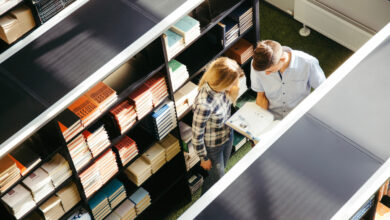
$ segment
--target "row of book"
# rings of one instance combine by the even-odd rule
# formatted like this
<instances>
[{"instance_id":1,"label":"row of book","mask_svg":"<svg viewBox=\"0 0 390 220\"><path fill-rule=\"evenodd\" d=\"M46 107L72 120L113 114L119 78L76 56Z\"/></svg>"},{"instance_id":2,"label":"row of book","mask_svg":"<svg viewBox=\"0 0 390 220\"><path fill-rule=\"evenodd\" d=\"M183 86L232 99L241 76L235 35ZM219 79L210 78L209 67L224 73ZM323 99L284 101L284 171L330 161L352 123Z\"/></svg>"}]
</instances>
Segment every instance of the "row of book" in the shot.
<instances>
[{"instance_id":1,"label":"row of book","mask_svg":"<svg viewBox=\"0 0 390 220\"><path fill-rule=\"evenodd\" d=\"M167 162L168 162L177 155L180 151L180 145L178 139L173 136L174 135L169 134L162 140L156 143L145 152L145 153L126 168L125 173L130 180L136 185L139 186L147 180L151 175L155 173Z\"/></svg>"},{"instance_id":2,"label":"row of book","mask_svg":"<svg viewBox=\"0 0 390 220\"><path fill-rule=\"evenodd\" d=\"M168 95L168 91L164 75L160 74L156 74L145 83L138 88L133 93L129 95L129 99L122 102L110 110L110 112L114 117L119 129L120 133L123 134L127 131L134 125L137 120L140 120L148 114L152 109L160 104Z\"/></svg>"},{"instance_id":3,"label":"row of book","mask_svg":"<svg viewBox=\"0 0 390 220\"><path fill-rule=\"evenodd\" d=\"M3 193L16 183L21 177L26 175L41 162L40 156L32 149L33 145L39 144L30 139L28 139L4 157L0 159L0 189L1 193Z\"/></svg>"},{"instance_id":4,"label":"row of book","mask_svg":"<svg viewBox=\"0 0 390 220\"><path fill-rule=\"evenodd\" d=\"M62 133L66 142L68 142L90 124L106 110L113 103L117 100L117 95L115 91L103 82L100 82L75 101L65 110L58 116L57 120Z\"/></svg>"},{"instance_id":5,"label":"row of book","mask_svg":"<svg viewBox=\"0 0 390 220\"><path fill-rule=\"evenodd\" d=\"M72 173L67 162L60 154L56 154L52 159L44 164L33 172L22 181L22 184L17 185L5 195L1 198L7 206L7 208L16 218L20 218L34 207L39 202L52 192L66 180L72 176Z\"/></svg>"},{"instance_id":6,"label":"row of book","mask_svg":"<svg viewBox=\"0 0 390 220\"><path fill-rule=\"evenodd\" d=\"M198 86L193 83L190 81L177 91L176 91L174 95L176 110L178 118L182 117L186 112L187 111L191 109L196 97L198 93Z\"/></svg>"},{"instance_id":7,"label":"row of book","mask_svg":"<svg viewBox=\"0 0 390 220\"><path fill-rule=\"evenodd\" d=\"M161 106L154 110L152 112L141 124L147 130L158 140L160 140L164 138L168 133L174 129L177 125L175 110L174 103L170 100L166 100Z\"/></svg>"},{"instance_id":8,"label":"row of book","mask_svg":"<svg viewBox=\"0 0 390 220\"><path fill-rule=\"evenodd\" d=\"M36 11L40 21L43 23L47 21L66 7L70 4L76 0L33 0L32 3Z\"/></svg>"},{"instance_id":9,"label":"row of book","mask_svg":"<svg viewBox=\"0 0 390 220\"><path fill-rule=\"evenodd\" d=\"M103 184L104 184L119 171L115 155L111 148L96 159L92 165L91 165L85 170L81 173L79 175L82 186L83 186L86 197L90 197L93 193L100 189Z\"/></svg>"},{"instance_id":10,"label":"row of book","mask_svg":"<svg viewBox=\"0 0 390 220\"><path fill-rule=\"evenodd\" d=\"M227 47L239 37L243 34L253 26L253 11L252 7L248 4L242 4L237 8L230 14L228 16L218 23L217 27L218 27L221 34L221 43L223 47Z\"/></svg>"},{"instance_id":11,"label":"row of book","mask_svg":"<svg viewBox=\"0 0 390 220\"><path fill-rule=\"evenodd\" d=\"M75 183L71 182L71 183L60 190L54 195L41 205L39 209L41 210L45 219L58 219L71 209L77 204L78 204L81 199L76 186Z\"/></svg>"},{"instance_id":12,"label":"row of book","mask_svg":"<svg viewBox=\"0 0 390 220\"><path fill-rule=\"evenodd\" d=\"M140 187L127 199L106 218L106 220L131 220L135 218L136 218L136 216L141 214L151 203L151 198L149 194L144 188Z\"/></svg>"},{"instance_id":13,"label":"row of book","mask_svg":"<svg viewBox=\"0 0 390 220\"><path fill-rule=\"evenodd\" d=\"M103 123L99 122L93 125L84 131L70 142L67 145L70 154L73 162L77 171L84 167L91 159L96 157L108 147L111 143L109 139L108 135Z\"/></svg>"},{"instance_id":14,"label":"row of book","mask_svg":"<svg viewBox=\"0 0 390 220\"><path fill-rule=\"evenodd\" d=\"M172 87L174 93L189 77L189 74L186 66L178 61L174 59L173 59L168 62L169 69L169 71Z\"/></svg>"},{"instance_id":15,"label":"row of book","mask_svg":"<svg viewBox=\"0 0 390 220\"><path fill-rule=\"evenodd\" d=\"M119 180L115 178L109 182L106 186L90 199L88 203L92 211L93 217L98 220L103 219L114 209L125 199L127 198L126 191L124 185Z\"/></svg>"},{"instance_id":16,"label":"row of book","mask_svg":"<svg viewBox=\"0 0 390 220\"><path fill-rule=\"evenodd\" d=\"M163 34L163 38L166 46L168 59L169 60L182 50L190 43L197 38L200 34L200 25L199 21L187 15L182 18Z\"/></svg>"},{"instance_id":17,"label":"row of book","mask_svg":"<svg viewBox=\"0 0 390 220\"><path fill-rule=\"evenodd\" d=\"M137 145L135 141L126 135L124 135L119 142L115 144L115 148L117 152L123 166L125 166L134 158L138 155L139 151L137 147Z\"/></svg>"}]
</instances>

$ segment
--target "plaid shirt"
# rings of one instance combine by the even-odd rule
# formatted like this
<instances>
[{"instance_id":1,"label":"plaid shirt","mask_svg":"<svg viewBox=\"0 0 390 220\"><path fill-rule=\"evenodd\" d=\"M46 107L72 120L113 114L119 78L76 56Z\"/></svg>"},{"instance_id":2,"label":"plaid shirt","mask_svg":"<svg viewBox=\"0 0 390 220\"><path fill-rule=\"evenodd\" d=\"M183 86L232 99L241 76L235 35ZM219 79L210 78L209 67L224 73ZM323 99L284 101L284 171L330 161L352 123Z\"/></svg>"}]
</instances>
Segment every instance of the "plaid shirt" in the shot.
<instances>
[{"instance_id":1,"label":"plaid shirt","mask_svg":"<svg viewBox=\"0 0 390 220\"><path fill-rule=\"evenodd\" d=\"M231 112L231 108L230 107L232 103L225 93L219 93L212 90L206 82L200 89L199 93L194 103L193 108L194 112L193 116L192 131L193 134L192 143L200 158L207 161L207 152L205 146L210 147L215 147L220 146L229 140L231 130L225 123L230 116Z\"/></svg>"}]
</instances>

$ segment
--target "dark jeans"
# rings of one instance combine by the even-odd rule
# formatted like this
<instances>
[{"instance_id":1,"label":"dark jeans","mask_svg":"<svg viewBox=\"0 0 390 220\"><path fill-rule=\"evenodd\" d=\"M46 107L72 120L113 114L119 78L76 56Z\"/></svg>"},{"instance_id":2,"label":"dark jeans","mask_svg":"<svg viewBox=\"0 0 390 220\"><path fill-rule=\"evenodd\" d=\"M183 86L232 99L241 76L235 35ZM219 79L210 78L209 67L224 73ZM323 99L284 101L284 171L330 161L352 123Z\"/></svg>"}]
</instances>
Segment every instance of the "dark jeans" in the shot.
<instances>
[{"instance_id":1,"label":"dark jeans","mask_svg":"<svg viewBox=\"0 0 390 220\"><path fill-rule=\"evenodd\" d=\"M212 168L208 171L209 175L204 181L202 188L202 195L213 185L225 174L225 169L227 162L230 157L232 149L233 143L233 131L231 131L230 137L228 141L222 145L217 147L208 147L206 146L207 153L207 157L211 160L212 164Z\"/></svg>"}]
</instances>

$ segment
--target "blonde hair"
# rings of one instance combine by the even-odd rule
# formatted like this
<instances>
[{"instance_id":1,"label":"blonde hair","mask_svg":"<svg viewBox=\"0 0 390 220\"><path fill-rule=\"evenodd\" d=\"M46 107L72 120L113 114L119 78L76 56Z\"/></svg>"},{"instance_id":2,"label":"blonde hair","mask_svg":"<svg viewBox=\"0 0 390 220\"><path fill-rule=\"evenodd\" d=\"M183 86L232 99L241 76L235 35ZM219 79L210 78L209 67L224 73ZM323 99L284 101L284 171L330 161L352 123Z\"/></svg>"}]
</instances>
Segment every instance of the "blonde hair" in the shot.
<instances>
[{"instance_id":1,"label":"blonde hair","mask_svg":"<svg viewBox=\"0 0 390 220\"><path fill-rule=\"evenodd\" d=\"M226 92L226 93L233 103L236 98L231 95L226 89L230 86L240 77L244 75L243 71L236 61L226 57L218 58L210 64L207 70L202 77L199 83L199 89L207 82L210 87L217 92Z\"/></svg>"}]
</instances>

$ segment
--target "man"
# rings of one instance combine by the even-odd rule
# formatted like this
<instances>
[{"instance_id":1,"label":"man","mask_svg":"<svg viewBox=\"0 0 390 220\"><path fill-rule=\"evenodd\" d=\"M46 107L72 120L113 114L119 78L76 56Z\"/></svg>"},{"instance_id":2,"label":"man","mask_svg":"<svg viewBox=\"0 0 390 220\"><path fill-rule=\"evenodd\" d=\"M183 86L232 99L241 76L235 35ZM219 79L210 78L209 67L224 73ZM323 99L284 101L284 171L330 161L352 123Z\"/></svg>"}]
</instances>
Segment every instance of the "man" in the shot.
<instances>
[{"instance_id":1,"label":"man","mask_svg":"<svg viewBox=\"0 0 390 220\"><path fill-rule=\"evenodd\" d=\"M256 103L263 108L268 110L273 113L276 119L282 119L309 94L312 88L317 88L326 79L323 71L319 65L318 60L314 57L301 51L293 50L287 47L282 47L278 42L270 40L266 40L258 43L256 47L251 65L251 87L257 94Z\"/></svg>"}]
</instances>

